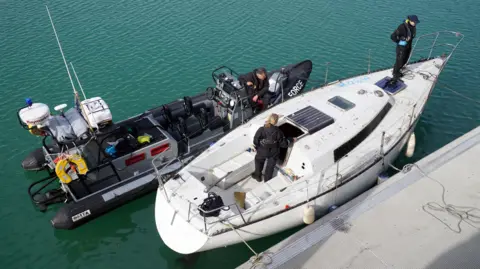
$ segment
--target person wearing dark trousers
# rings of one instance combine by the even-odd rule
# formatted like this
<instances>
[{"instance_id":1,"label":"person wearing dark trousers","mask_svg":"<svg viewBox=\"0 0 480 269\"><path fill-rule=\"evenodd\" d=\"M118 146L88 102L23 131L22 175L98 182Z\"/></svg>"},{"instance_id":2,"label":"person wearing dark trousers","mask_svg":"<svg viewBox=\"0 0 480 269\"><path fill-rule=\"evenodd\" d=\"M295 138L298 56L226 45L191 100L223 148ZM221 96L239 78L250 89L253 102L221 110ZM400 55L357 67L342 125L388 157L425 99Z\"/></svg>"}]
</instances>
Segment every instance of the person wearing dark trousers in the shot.
<instances>
[{"instance_id":1,"label":"person wearing dark trousers","mask_svg":"<svg viewBox=\"0 0 480 269\"><path fill-rule=\"evenodd\" d=\"M261 100L263 105L263 110L267 108L269 101L270 103L271 96L268 90L269 88L269 84L267 76L266 68L258 68L253 71L243 75L239 75L239 81L241 81L246 88L249 98L250 105L255 108L261 106L259 101Z\"/></svg>"},{"instance_id":2,"label":"person wearing dark trousers","mask_svg":"<svg viewBox=\"0 0 480 269\"><path fill-rule=\"evenodd\" d=\"M276 162L279 156L281 147L285 148L289 146L290 141L286 139L282 131L275 125L278 120L278 114L271 114L267 119L265 125L259 128L255 134L253 142L257 151L255 158L255 171L250 176L260 182L262 181L261 177L265 162L266 162L266 166L263 181L266 182L272 178Z\"/></svg>"},{"instance_id":3,"label":"person wearing dark trousers","mask_svg":"<svg viewBox=\"0 0 480 269\"><path fill-rule=\"evenodd\" d=\"M391 40L397 44L396 49L396 59L395 64L393 70L393 79L389 82L393 85L399 78L403 76L401 70L407 62L410 56L412 48L412 42L416 35L416 26L420 21L416 15L409 15L404 23L400 24L397 28L391 35Z\"/></svg>"}]
</instances>

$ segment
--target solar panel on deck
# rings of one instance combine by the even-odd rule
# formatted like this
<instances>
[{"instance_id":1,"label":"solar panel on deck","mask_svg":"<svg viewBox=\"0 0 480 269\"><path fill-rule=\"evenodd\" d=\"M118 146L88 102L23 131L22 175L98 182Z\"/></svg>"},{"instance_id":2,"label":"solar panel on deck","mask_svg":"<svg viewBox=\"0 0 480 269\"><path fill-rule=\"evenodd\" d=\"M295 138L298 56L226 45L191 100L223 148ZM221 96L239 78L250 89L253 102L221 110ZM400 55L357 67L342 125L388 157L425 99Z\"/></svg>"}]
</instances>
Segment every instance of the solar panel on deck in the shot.
<instances>
[{"instance_id":1,"label":"solar panel on deck","mask_svg":"<svg viewBox=\"0 0 480 269\"><path fill-rule=\"evenodd\" d=\"M287 116L287 118L296 124L304 128L311 134L320 130L326 127L334 122L334 119L322 112L312 106L308 106L300 110Z\"/></svg>"}]
</instances>

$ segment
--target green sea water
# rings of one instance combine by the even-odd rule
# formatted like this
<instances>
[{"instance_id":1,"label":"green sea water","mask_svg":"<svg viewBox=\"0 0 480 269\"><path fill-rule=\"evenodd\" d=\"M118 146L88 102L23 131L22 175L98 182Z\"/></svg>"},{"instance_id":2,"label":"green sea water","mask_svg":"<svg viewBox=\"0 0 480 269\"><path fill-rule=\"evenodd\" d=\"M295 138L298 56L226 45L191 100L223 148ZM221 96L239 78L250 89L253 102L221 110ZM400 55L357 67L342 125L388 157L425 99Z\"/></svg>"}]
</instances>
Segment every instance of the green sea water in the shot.
<instances>
[{"instance_id":1,"label":"green sea water","mask_svg":"<svg viewBox=\"0 0 480 269\"><path fill-rule=\"evenodd\" d=\"M391 1L303 0L240 1L226 0L212 1L118 0L50 1L0 0L0 123L2 128L0 148L0 268L136 268L233 268L253 256L243 244L189 256L176 254L163 244L156 230L154 219L154 193L132 202L73 231L54 231L49 222L55 211L39 212L31 203L26 191L29 184L42 175L23 171L19 163L32 149L40 146L40 140L22 129L17 123L16 112L26 97L53 106L63 103L72 104L72 90L44 6L48 4L68 61L72 61L88 97L100 96L108 102L117 121L168 101L201 91L212 84L210 72L219 65L227 65L240 72L247 72L260 65L269 69L311 58L314 64L311 78L324 80L325 63L330 62L329 80L365 72L370 49L372 69L392 67L394 59L394 45L388 36L409 13L419 15L418 35L440 30L454 30L465 34L465 38L444 71L416 129L417 147L412 159L399 158L398 165L417 160L430 153L477 126L479 122L479 105L447 90L443 84L475 100L480 100L478 84L480 80L480 5L474 0ZM295 229L251 242L255 250L262 251L300 228ZM310 82L309 88L319 84Z\"/></svg>"}]
</instances>

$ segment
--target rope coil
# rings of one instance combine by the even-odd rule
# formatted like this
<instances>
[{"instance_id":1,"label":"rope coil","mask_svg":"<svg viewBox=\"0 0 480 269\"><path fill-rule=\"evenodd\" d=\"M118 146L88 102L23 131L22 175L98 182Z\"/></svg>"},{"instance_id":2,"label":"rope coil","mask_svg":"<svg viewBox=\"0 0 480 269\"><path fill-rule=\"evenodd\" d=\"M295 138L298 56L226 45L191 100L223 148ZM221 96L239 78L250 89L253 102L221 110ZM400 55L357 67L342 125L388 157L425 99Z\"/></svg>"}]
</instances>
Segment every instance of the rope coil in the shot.
<instances>
[{"instance_id":1,"label":"rope coil","mask_svg":"<svg viewBox=\"0 0 480 269\"><path fill-rule=\"evenodd\" d=\"M456 233L462 233L461 223L464 222L471 226L475 228L480 228L474 225L476 224L480 224L480 209L476 207L464 206L459 206L447 203L445 198L446 192L446 188L442 183L435 179L431 177L425 172L416 164L407 164L400 169L391 164L389 165L395 170L403 173L407 173L411 171L413 167L417 168L420 173L425 177L437 183L442 189L441 200L441 204L437 202L428 202L422 206L423 211L430 215L439 221L452 231ZM440 212L445 212L459 220L456 225L456 229L452 228L448 223L436 216L428 210ZM472 211L477 211L479 214L473 214Z\"/></svg>"}]
</instances>

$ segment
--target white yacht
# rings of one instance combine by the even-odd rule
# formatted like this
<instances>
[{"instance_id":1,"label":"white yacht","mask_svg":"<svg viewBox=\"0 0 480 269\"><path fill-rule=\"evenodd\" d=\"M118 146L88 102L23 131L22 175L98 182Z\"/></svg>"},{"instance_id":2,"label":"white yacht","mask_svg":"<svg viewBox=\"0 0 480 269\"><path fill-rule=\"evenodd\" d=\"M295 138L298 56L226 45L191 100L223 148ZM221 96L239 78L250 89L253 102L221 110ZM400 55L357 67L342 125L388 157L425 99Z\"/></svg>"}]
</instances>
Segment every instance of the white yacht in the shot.
<instances>
[{"instance_id":1,"label":"white yacht","mask_svg":"<svg viewBox=\"0 0 480 269\"><path fill-rule=\"evenodd\" d=\"M447 55L431 57L433 47L441 46L436 40L444 33L452 33L461 40L463 35L453 32L439 32L420 37L416 40L431 36L436 39L427 58L408 64L403 78L394 86L387 85L392 69L383 70L335 82L286 101L258 115L242 126L232 131L189 163L164 184L160 184L156 199L155 218L158 231L164 243L178 253L187 254L217 248L263 237L300 225L315 213L317 217L326 214L331 206L343 204L376 184L377 176L395 160L409 140L431 94L439 75L459 43L446 45L452 49ZM254 167L255 152L251 150L254 133L260 128L271 113L280 115L277 125L286 135L297 139L282 151L272 179L266 182L259 182L251 177ZM206 201L217 207L212 208L201 206Z\"/></svg>"}]
</instances>

